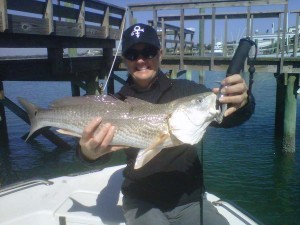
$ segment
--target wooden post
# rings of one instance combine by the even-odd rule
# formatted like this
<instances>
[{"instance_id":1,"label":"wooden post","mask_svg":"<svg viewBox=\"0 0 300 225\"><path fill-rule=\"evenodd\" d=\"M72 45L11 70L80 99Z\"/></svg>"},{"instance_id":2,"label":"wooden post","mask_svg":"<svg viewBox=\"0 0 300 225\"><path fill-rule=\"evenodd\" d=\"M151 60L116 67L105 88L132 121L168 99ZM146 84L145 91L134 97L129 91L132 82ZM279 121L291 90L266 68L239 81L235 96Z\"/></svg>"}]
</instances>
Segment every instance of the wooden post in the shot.
<instances>
[{"instance_id":1,"label":"wooden post","mask_svg":"<svg viewBox=\"0 0 300 225\"><path fill-rule=\"evenodd\" d=\"M224 27L224 32L225 36L224 34L223 50L223 56L227 56L228 54L227 55L228 49L227 45L228 39L228 17L229 16L225 15L225 19L224 24L225 22Z\"/></svg>"},{"instance_id":2,"label":"wooden post","mask_svg":"<svg viewBox=\"0 0 300 225\"><path fill-rule=\"evenodd\" d=\"M3 86L3 82L1 80L0 83L0 146L4 146L8 145L9 141L7 127L6 121L5 110L3 103L2 103L5 97L4 94Z\"/></svg>"},{"instance_id":3,"label":"wooden post","mask_svg":"<svg viewBox=\"0 0 300 225\"><path fill-rule=\"evenodd\" d=\"M192 79L192 70L187 70L186 73L186 79L191 81Z\"/></svg>"},{"instance_id":4,"label":"wooden post","mask_svg":"<svg viewBox=\"0 0 300 225\"><path fill-rule=\"evenodd\" d=\"M200 70L199 73L199 84L204 84L205 80L205 70Z\"/></svg>"},{"instance_id":5,"label":"wooden post","mask_svg":"<svg viewBox=\"0 0 300 225\"><path fill-rule=\"evenodd\" d=\"M86 80L86 93L89 95L99 95L101 92L99 85L99 80L97 71L90 71L88 75L89 76L89 80Z\"/></svg>"},{"instance_id":6,"label":"wooden post","mask_svg":"<svg viewBox=\"0 0 300 225\"><path fill-rule=\"evenodd\" d=\"M297 57L298 44L299 36L299 23L300 13L296 13L296 27L294 39L294 43L293 56L296 57Z\"/></svg>"},{"instance_id":7,"label":"wooden post","mask_svg":"<svg viewBox=\"0 0 300 225\"><path fill-rule=\"evenodd\" d=\"M184 9L181 9L180 18L180 33L179 37L180 43L180 69L183 69L184 65L184 59L183 61L184 53L184 40L185 42L184 33Z\"/></svg>"},{"instance_id":8,"label":"wooden post","mask_svg":"<svg viewBox=\"0 0 300 225\"><path fill-rule=\"evenodd\" d=\"M200 56L204 56L205 51L204 42L204 35L205 25L205 21L204 16L202 16L199 23L199 45L200 49L199 52ZM200 8L200 13L205 13L205 9Z\"/></svg>"},{"instance_id":9,"label":"wooden post","mask_svg":"<svg viewBox=\"0 0 300 225\"><path fill-rule=\"evenodd\" d=\"M170 74L171 79L177 79L177 75L178 71L176 70L172 70Z\"/></svg>"},{"instance_id":10,"label":"wooden post","mask_svg":"<svg viewBox=\"0 0 300 225\"><path fill-rule=\"evenodd\" d=\"M214 56L215 40L215 31L216 9L214 6L212 9L212 23L211 44L211 55L210 70L213 70L214 66Z\"/></svg>"},{"instance_id":11,"label":"wooden post","mask_svg":"<svg viewBox=\"0 0 300 225\"><path fill-rule=\"evenodd\" d=\"M80 87L76 85L72 80L71 83L71 88L72 96L80 96Z\"/></svg>"},{"instance_id":12,"label":"wooden post","mask_svg":"<svg viewBox=\"0 0 300 225\"><path fill-rule=\"evenodd\" d=\"M294 153L295 151L295 144L296 126L296 122L297 100L297 92L299 80L299 74L288 74L287 81L287 85L285 99L284 120L284 127L283 142L282 151L288 153Z\"/></svg>"},{"instance_id":13,"label":"wooden post","mask_svg":"<svg viewBox=\"0 0 300 225\"><path fill-rule=\"evenodd\" d=\"M8 22L7 7L7 0L4 0L0 1L0 10L1 14L0 15L1 19L0 30L2 32L8 29Z\"/></svg>"},{"instance_id":14,"label":"wooden post","mask_svg":"<svg viewBox=\"0 0 300 225\"><path fill-rule=\"evenodd\" d=\"M61 73L62 73L63 69L63 48L49 48L47 49L48 53L48 59L50 63L51 67L52 75L56 76Z\"/></svg>"},{"instance_id":15,"label":"wooden post","mask_svg":"<svg viewBox=\"0 0 300 225\"><path fill-rule=\"evenodd\" d=\"M162 31L161 36L161 47L163 51L163 55L165 55L167 53L166 48L167 48L166 43L166 31L164 19L163 17L161 20L161 27Z\"/></svg>"},{"instance_id":16,"label":"wooden post","mask_svg":"<svg viewBox=\"0 0 300 225\"><path fill-rule=\"evenodd\" d=\"M108 78L109 74L113 59L113 49L109 48L104 48L103 51L103 56L106 67L105 69L104 69L107 76L108 81L107 92L109 94L114 94L115 92L114 84L114 80L112 76Z\"/></svg>"},{"instance_id":17,"label":"wooden post","mask_svg":"<svg viewBox=\"0 0 300 225\"><path fill-rule=\"evenodd\" d=\"M276 95L275 122L275 136L278 138L282 138L283 136L283 128L284 112L284 108L285 90L286 88L284 84L284 74L280 74L278 73L274 75L276 79Z\"/></svg>"}]
</instances>

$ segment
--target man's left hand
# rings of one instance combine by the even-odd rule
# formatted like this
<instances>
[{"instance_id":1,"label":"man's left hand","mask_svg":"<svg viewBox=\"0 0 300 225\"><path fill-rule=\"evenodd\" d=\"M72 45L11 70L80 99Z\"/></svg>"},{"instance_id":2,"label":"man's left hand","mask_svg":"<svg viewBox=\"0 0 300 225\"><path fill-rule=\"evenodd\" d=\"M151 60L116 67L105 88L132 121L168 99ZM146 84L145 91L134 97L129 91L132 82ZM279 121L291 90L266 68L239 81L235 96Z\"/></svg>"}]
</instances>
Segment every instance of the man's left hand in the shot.
<instances>
[{"instance_id":1,"label":"man's left hand","mask_svg":"<svg viewBox=\"0 0 300 225\"><path fill-rule=\"evenodd\" d=\"M225 112L224 115L225 117L233 113L239 109L240 108L247 104L248 98L248 92L247 94L248 89L247 85L244 79L242 78L240 74L234 74L234 75L226 77L221 83L222 87L221 92L224 96L219 99L220 103L227 104L228 104L228 108ZM217 94L219 92L219 88L213 88L213 92Z\"/></svg>"}]
</instances>

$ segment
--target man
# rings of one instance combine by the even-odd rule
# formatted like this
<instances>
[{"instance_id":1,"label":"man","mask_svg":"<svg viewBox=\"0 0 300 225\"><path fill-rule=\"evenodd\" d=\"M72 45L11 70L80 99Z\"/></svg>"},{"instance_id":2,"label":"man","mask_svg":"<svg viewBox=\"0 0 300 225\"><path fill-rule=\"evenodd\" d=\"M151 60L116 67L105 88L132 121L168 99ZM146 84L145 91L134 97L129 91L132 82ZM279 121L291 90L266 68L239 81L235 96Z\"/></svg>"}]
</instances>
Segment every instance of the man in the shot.
<instances>
[{"instance_id":1,"label":"man","mask_svg":"<svg viewBox=\"0 0 300 225\"><path fill-rule=\"evenodd\" d=\"M127 166L124 171L125 180L122 186L124 215L128 225L152 225L173 224L192 225L200 224L200 200L203 193L202 175L201 165L197 155L196 146L182 145L163 150L142 168L136 170L133 168L137 155L138 149L128 148L124 150L127 156ZM160 68L162 53L159 40L155 30L150 26L143 24L135 24L124 31L122 42L122 54L129 73L127 83L116 96L132 96L153 103L165 103L186 96L211 90L204 86L191 81L183 80L174 80L167 78ZM226 112L222 124L214 126L230 127L239 125L249 119L254 110L254 101L252 97L248 96L246 83L238 73L226 78L221 82L224 86L221 91L225 96L219 99L220 103L230 104ZM91 161L95 160L105 153L121 149L121 147L110 145L116 129L113 125L108 123L98 132L94 133L101 122L101 118L96 118L85 128L80 143L82 156ZM204 197L204 224L213 224L220 225L228 223ZM213 92L218 92L219 88L215 88Z\"/></svg>"}]
</instances>

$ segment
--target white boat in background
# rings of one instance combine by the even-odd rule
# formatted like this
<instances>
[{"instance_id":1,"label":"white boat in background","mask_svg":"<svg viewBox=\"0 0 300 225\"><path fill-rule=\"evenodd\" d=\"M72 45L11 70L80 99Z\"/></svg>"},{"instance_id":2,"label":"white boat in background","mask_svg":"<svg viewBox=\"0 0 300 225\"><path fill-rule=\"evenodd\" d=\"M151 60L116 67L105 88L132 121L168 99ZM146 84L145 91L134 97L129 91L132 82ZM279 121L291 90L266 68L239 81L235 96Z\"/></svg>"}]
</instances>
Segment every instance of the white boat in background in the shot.
<instances>
[{"instance_id":1,"label":"white boat in background","mask_svg":"<svg viewBox=\"0 0 300 225\"><path fill-rule=\"evenodd\" d=\"M90 225L108 225L125 224L121 207L122 205L122 196L120 189L123 178L122 174L124 165L106 168L100 171L92 172L84 174L71 176L64 176L48 180L33 180L19 183L0 189L0 225L77 225L81 224ZM233 225L251 225L262 224L229 202L223 201L214 195L206 192L207 198L226 219Z\"/></svg>"},{"instance_id":2,"label":"white boat in background","mask_svg":"<svg viewBox=\"0 0 300 225\"><path fill-rule=\"evenodd\" d=\"M221 42L216 42L214 46L214 52L215 54L219 54L222 55L223 53L223 43Z\"/></svg>"}]
</instances>

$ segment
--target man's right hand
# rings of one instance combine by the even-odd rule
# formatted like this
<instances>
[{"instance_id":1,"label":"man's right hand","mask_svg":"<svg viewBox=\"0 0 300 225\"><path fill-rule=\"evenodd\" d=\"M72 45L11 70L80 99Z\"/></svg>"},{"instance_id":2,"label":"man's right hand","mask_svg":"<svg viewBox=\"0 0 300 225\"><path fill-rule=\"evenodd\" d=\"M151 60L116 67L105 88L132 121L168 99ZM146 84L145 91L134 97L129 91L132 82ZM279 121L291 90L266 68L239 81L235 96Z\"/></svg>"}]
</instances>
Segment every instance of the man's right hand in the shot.
<instances>
[{"instance_id":1,"label":"man's right hand","mask_svg":"<svg viewBox=\"0 0 300 225\"><path fill-rule=\"evenodd\" d=\"M79 143L81 147L81 153L89 160L95 160L102 156L103 155L110 152L122 149L125 146L112 146L110 145L114 136L116 129L117 128L109 123L104 124L102 128L98 130L98 128L102 122L102 118L100 117L96 117L98 118L95 118L87 125L83 131L81 139L80 139Z\"/></svg>"}]
</instances>

